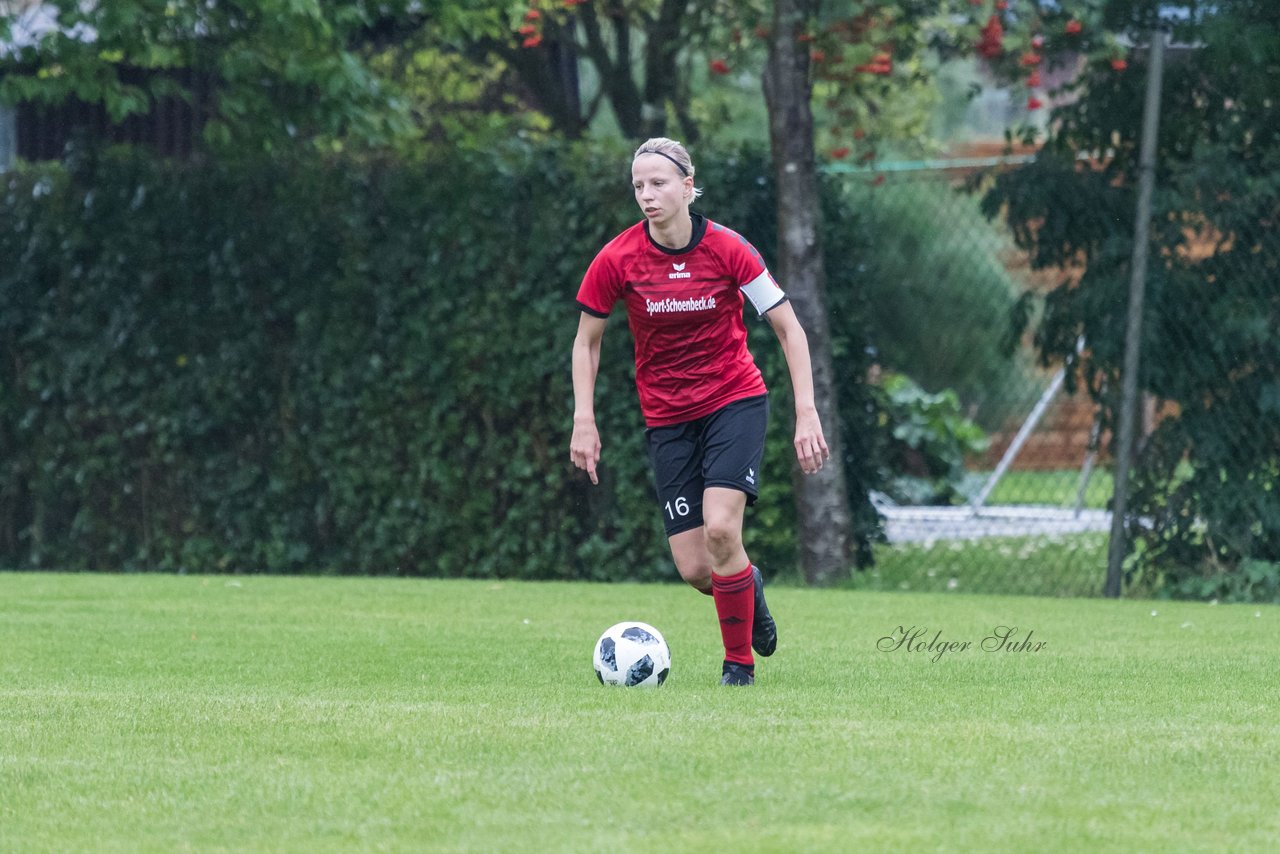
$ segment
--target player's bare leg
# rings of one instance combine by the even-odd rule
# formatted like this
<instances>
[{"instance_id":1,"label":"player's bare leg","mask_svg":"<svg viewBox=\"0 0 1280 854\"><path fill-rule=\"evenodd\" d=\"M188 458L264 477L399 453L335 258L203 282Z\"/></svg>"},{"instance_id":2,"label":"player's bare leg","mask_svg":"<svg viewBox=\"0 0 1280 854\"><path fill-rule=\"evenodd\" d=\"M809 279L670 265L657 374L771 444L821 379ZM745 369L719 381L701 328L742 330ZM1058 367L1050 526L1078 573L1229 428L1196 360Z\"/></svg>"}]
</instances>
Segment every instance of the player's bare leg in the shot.
<instances>
[{"instance_id":1,"label":"player's bare leg","mask_svg":"<svg viewBox=\"0 0 1280 854\"><path fill-rule=\"evenodd\" d=\"M705 525L669 537L669 543L677 569L683 580L702 592L710 594L713 573L722 575L735 574L750 562L742 545L742 528L747 496L738 490L713 487L704 491L703 516Z\"/></svg>"},{"instance_id":2,"label":"player's bare leg","mask_svg":"<svg viewBox=\"0 0 1280 854\"><path fill-rule=\"evenodd\" d=\"M727 539L727 551L730 556L727 566L731 575L734 568L746 565L749 561L741 542L742 515L745 510L745 494L731 489L710 488L704 495L704 519L708 518L706 501L710 498L712 524L686 531L669 538L669 543L677 570L685 582L706 595L712 595L712 579L715 560L710 550L709 540L720 544L722 550ZM762 576L758 567L752 566L754 602L751 646L757 654L767 657L775 652L777 641L777 628L764 597ZM718 532L709 539L708 529ZM720 498L728 499L721 503Z\"/></svg>"},{"instance_id":3,"label":"player's bare leg","mask_svg":"<svg viewBox=\"0 0 1280 854\"><path fill-rule=\"evenodd\" d=\"M679 542L673 537L673 556L679 551L685 559L687 575L681 576L699 581L708 576L719 619L725 654L721 685L750 685L754 683L754 661L751 650L754 621L754 569L742 546L742 525L747 499L746 493L733 489L712 487L704 490L702 508L704 525ZM701 554L696 553L701 538Z\"/></svg>"},{"instance_id":4,"label":"player's bare leg","mask_svg":"<svg viewBox=\"0 0 1280 854\"><path fill-rule=\"evenodd\" d=\"M706 545L705 530L701 526L669 537L669 544L677 570L683 580L695 589L707 595L712 594L712 568L711 557Z\"/></svg>"},{"instance_id":5,"label":"player's bare leg","mask_svg":"<svg viewBox=\"0 0 1280 854\"><path fill-rule=\"evenodd\" d=\"M750 562L742 543L743 520L747 503L747 495L739 490L720 487L709 487L704 491L702 510L703 514L706 549L710 557L712 574L724 576L739 574Z\"/></svg>"},{"instance_id":6,"label":"player's bare leg","mask_svg":"<svg viewBox=\"0 0 1280 854\"><path fill-rule=\"evenodd\" d=\"M711 487L704 492L703 514L708 550L711 556L712 572L716 575L737 574L744 565L750 568L753 584L752 646L756 653L767 657L775 652L777 640L776 626L764 598L762 576L759 569L751 563L742 544L742 526L746 503L746 494L736 490Z\"/></svg>"}]
</instances>

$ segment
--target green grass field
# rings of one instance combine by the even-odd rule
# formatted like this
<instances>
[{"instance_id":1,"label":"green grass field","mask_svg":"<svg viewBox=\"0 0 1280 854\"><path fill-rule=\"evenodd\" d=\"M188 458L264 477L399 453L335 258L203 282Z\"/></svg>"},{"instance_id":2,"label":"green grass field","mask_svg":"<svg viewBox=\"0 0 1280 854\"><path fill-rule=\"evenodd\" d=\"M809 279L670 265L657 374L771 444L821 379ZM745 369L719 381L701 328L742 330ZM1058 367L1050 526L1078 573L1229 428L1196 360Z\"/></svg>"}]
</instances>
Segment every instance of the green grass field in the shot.
<instances>
[{"instance_id":1,"label":"green grass field","mask_svg":"<svg viewBox=\"0 0 1280 854\"><path fill-rule=\"evenodd\" d=\"M1078 499L1080 470L1034 471L1012 470L1005 473L987 498L987 505L1040 505L1061 508L1074 508ZM1113 496L1114 488L1111 472L1104 468L1094 469L1086 486L1083 506L1092 509L1106 509ZM971 486L975 492L983 486L990 472L983 471L971 474Z\"/></svg>"},{"instance_id":2,"label":"green grass field","mask_svg":"<svg viewBox=\"0 0 1280 854\"><path fill-rule=\"evenodd\" d=\"M882 544L875 547L875 566L854 574L848 586L857 590L882 591L949 592L1057 596L1101 596L1106 576L1108 533L1087 532L1074 534L1019 537L991 537L974 540L940 540L933 542Z\"/></svg>"},{"instance_id":3,"label":"green grass field","mask_svg":"<svg viewBox=\"0 0 1280 854\"><path fill-rule=\"evenodd\" d=\"M527 851L1264 851L1280 846L1280 700L1275 661L1280 611L1268 607L772 588L782 643L752 689L720 689L718 635L710 601L680 586L313 578L42 575L0 573L0 851L346 850ZM590 669L591 644L606 626L621 619L644 619L662 628L674 651L673 675L656 691L602 688ZM877 647L901 627L975 646L945 653ZM999 626L1014 626L1041 650L983 651L978 645Z\"/></svg>"}]
</instances>

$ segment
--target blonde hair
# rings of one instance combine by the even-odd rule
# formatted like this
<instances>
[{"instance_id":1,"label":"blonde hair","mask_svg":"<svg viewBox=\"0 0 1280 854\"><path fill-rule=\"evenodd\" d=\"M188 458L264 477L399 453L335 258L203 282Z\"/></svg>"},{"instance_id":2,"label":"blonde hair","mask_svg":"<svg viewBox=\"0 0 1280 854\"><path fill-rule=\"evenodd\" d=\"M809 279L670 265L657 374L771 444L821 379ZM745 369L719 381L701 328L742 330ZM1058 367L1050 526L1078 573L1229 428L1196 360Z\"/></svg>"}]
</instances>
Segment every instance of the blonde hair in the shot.
<instances>
[{"instance_id":1,"label":"blonde hair","mask_svg":"<svg viewBox=\"0 0 1280 854\"><path fill-rule=\"evenodd\" d=\"M688 152L680 142L666 138L651 138L645 142L638 148L633 156L633 160L644 154L656 154L670 160L684 177L694 178L695 168ZM696 199L702 196L703 191L695 186L692 190L692 199Z\"/></svg>"}]
</instances>

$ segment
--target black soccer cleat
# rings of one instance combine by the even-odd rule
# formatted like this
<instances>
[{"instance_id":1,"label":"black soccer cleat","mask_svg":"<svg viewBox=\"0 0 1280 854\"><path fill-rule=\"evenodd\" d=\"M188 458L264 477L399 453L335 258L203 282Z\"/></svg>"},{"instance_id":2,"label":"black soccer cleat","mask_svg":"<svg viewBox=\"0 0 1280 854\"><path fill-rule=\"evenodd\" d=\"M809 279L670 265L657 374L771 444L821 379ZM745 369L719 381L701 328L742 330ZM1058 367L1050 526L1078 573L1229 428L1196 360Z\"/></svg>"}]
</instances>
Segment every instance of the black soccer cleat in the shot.
<instances>
[{"instance_id":1,"label":"black soccer cleat","mask_svg":"<svg viewBox=\"0 0 1280 854\"><path fill-rule=\"evenodd\" d=\"M765 657L771 656L777 648L777 631L776 624L769 610L764 597L762 575L758 567L753 565L752 570L754 585L754 619L752 629L752 648L759 655Z\"/></svg>"},{"instance_id":2,"label":"black soccer cleat","mask_svg":"<svg viewBox=\"0 0 1280 854\"><path fill-rule=\"evenodd\" d=\"M750 686L754 684L754 666L725 661L723 665L720 685L737 686Z\"/></svg>"}]
</instances>

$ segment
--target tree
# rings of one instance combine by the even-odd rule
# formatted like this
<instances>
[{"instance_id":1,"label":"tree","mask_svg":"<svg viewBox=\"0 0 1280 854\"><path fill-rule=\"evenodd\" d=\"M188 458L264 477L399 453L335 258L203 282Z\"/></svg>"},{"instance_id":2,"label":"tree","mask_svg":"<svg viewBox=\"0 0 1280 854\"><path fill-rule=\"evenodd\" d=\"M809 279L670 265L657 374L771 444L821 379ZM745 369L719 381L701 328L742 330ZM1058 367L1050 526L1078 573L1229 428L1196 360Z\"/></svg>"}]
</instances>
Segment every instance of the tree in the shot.
<instances>
[{"instance_id":1,"label":"tree","mask_svg":"<svg viewBox=\"0 0 1280 854\"><path fill-rule=\"evenodd\" d=\"M831 462L815 475L807 477L797 471L793 477L796 498L803 573L808 584L825 585L848 575L851 555L850 512L842 460L837 397L825 299L825 271L819 237L818 194L807 45L800 39L813 13L813 0L775 0L773 29L762 83L769 112L770 139L778 196L779 270L799 317L809 334L817 408L831 447Z\"/></svg>"},{"instance_id":2,"label":"tree","mask_svg":"<svg viewBox=\"0 0 1280 854\"><path fill-rule=\"evenodd\" d=\"M1163 13L1173 33L1162 102L1139 389L1173 405L1136 453L1129 525L1140 579L1176 595L1280 597L1280 345L1274 330L1280 327L1280 240L1274 236L1280 209L1280 107L1275 97L1275 69L1280 63L1280 7L1266 0L1226 0L1216 3L1112 0L1103 11L1107 24L1144 42ZM1044 359L1064 359L1082 334L1087 341L1082 373L1110 424L1115 418L1124 335L1145 60L1143 52L1090 65L1081 82L1079 99L1055 112L1055 129L1035 163L1000 178L984 201L990 214L1004 211L1037 267L1082 266L1083 275L1050 293L1035 337Z\"/></svg>"},{"instance_id":3,"label":"tree","mask_svg":"<svg viewBox=\"0 0 1280 854\"><path fill-rule=\"evenodd\" d=\"M306 143L329 147L341 140L380 145L411 137L415 132L404 103L364 62L359 49L364 39L414 5L407 0L374 4L353 0L262 0L210 3L193 0L115 0L90 4L75 0L51 0L37 6L10 3L0 10L0 43L12 46L0 66L0 101L57 104L72 99L103 106L114 121L149 111L158 98L193 96L171 72L182 68L213 79L217 92L216 104L205 131L210 142L227 146L273 149Z\"/></svg>"},{"instance_id":4,"label":"tree","mask_svg":"<svg viewBox=\"0 0 1280 854\"><path fill-rule=\"evenodd\" d=\"M555 130L571 138L582 135L606 103L621 134L630 140L674 134L676 125L685 141L696 142L702 133L699 121L691 114L693 61L709 46L729 37L723 18L724 10L711 0L647 0L637 3L614 0L561 0L557 4L531 0L506 9L518 21L506 32L487 32L476 38L464 33L458 38L441 38L431 19L424 19L422 46L465 54L478 64L497 60L513 72L527 101L548 116ZM583 77L592 79L595 92L589 99L583 95Z\"/></svg>"}]
</instances>

